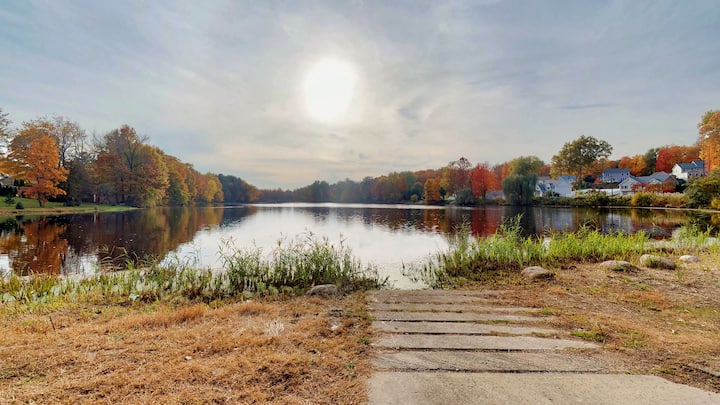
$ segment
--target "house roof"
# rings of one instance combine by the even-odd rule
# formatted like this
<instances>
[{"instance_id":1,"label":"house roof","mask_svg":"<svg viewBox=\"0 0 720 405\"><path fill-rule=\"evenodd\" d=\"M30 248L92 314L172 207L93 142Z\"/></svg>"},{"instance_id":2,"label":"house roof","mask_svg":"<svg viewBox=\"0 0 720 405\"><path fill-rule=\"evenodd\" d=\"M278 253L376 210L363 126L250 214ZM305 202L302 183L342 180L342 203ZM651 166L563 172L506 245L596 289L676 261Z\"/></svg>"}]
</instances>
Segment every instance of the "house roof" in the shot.
<instances>
[{"instance_id":1,"label":"house roof","mask_svg":"<svg viewBox=\"0 0 720 405\"><path fill-rule=\"evenodd\" d=\"M704 169L704 161L700 160L697 160L692 162L686 163L676 163L676 165L682 169L684 171L685 171L698 168L703 169Z\"/></svg>"},{"instance_id":2,"label":"house roof","mask_svg":"<svg viewBox=\"0 0 720 405\"><path fill-rule=\"evenodd\" d=\"M612 168L608 169L604 169L602 173L605 174L616 174L629 173L629 169L625 168Z\"/></svg>"},{"instance_id":3,"label":"house roof","mask_svg":"<svg viewBox=\"0 0 720 405\"><path fill-rule=\"evenodd\" d=\"M667 173L663 172L656 172L652 174L647 176L630 176L621 183L619 184L636 183L648 184L655 183L662 183L673 177Z\"/></svg>"}]
</instances>

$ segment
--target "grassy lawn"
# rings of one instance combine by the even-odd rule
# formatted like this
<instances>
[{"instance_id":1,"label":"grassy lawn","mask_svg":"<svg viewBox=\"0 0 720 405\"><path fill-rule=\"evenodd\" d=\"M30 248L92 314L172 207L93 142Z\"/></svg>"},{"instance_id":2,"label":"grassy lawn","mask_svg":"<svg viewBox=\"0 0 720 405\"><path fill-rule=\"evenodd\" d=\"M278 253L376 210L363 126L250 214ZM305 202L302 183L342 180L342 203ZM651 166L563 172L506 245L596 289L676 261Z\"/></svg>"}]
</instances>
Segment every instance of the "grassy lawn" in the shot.
<instances>
[{"instance_id":1,"label":"grassy lawn","mask_svg":"<svg viewBox=\"0 0 720 405\"><path fill-rule=\"evenodd\" d=\"M82 204L76 207L69 207L60 202L46 202L41 208L38 201L34 199L15 197L12 203L8 204L4 199L0 199L0 214L12 214L19 215L33 213L47 214L58 213L72 213L95 212L117 212L135 209L134 207L93 204ZM17 209L15 205L21 203L24 209Z\"/></svg>"}]
</instances>

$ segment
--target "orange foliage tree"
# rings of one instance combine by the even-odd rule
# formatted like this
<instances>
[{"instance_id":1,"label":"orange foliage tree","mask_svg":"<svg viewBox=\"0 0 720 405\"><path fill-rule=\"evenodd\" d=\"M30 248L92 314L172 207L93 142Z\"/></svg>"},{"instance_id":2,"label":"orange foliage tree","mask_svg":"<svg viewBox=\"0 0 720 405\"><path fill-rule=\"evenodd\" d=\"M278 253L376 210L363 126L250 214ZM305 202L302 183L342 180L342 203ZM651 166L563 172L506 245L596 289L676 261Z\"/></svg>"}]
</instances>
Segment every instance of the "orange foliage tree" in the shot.
<instances>
[{"instance_id":1,"label":"orange foliage tree","mask_svg":"<svg viewBox=\"0 0 720 405\"><path fill-rule=\"evenodd\" d=\"M720 168L720 110L706 112L698 125L699 134L700 157L705 161L705 169L708 173L713 170Z\"/></svg>"},{"instance_id":2,"label":"orange foliage tree","mask_svg":"<svg viewBox=\"0 0 720 405\"><path fill-rule=\"evenodd\" d=\"M620 159L618 163L618 168L624 168L629 169L632 175L637 176L650 175L648 168L646 157L643 155L635 155L631 157L625 156Z\"/></svg>"},{"instance_id":3,"label":"orange foliage tree","mask_svg":"<svg viewBox=\"0 0 720 405\"><path fill-rule=\"evenodd\" d=\"M661 148L658 152L655 165L657 171L661 171L669 173L672 171L673 166L677 163L687 163L699 159L700 155L700 148L697 146L681 146L673 145Z\"/></svg>"},{"instance_id":4,"label":"orange foliage tree","mask_svg":"<svg viewBox=\"0 0 720 405\"><path fill-rule=\"evenodd\" d=\"M498 189L499 187L497 183L497 176L492 172L487 163L477 164L472 170L470 174L471 189L474 196L480 198L485 199L488 191Z\"/></svg>"},{"instance_id":5,"label":"orange foliage tree","mask_svg":"<svg viewBox=\"0 0 720 405\"><path fill-rule=\"evenodd\" d=\"M27 196L31 196L36 198L41 206L47 201L48 197L53 197L59 195L64 195L65 191L59 188L58 184L66 180L68 172L65 168L59 166L58 148L57 144L53 138L49 136L41 136L31 142L29 146L25 152L24 156L11 152L20 170L18 174L31 185L23 188L22 192Z\"/></svg>"}]
</instances>

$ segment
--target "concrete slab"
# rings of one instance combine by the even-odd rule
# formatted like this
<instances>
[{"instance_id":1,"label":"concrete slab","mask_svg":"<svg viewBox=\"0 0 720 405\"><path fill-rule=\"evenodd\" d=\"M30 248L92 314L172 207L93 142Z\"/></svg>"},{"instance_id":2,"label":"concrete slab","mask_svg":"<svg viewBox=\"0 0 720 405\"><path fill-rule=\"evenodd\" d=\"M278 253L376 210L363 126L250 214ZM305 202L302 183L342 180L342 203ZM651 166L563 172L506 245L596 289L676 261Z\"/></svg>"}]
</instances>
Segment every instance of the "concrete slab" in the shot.
<instances>
[{"instance_id":1,"label":"concrete slab","mask_svg":"<svg viewBox=\"0 0 720 405\"><path fill-rule=\"evenodd\" d=\"M377 330L388 332L407 334L416 334L420 333L429 334L452 334L485 335L497 334L510 335L531 335L535 334L546 335L556 335L560 333L558 330L528 326L511 326L500 324L493 324L469 322L414 322L392 321L374 321L371 326Z\"/></svg>"},{"instance_id":2,"label":"concrete slab","mask_svg":"<svg viewBox=\"0 0 720 405\"><path fill-rule=\"evenodd\" d=\"M709 392L696 388L674 383L655 376L607 374L531 373L461 373L439 372L376 372L368 381L369 405L382 404L386 405L395 404L531 404L535 405L552 404L595 404L599 405L634 404L642 405L679 404L689 405L710 404L720 404L720 394Z\"/></svg>"},{"instance_id":3,"label":"concrete slab","mask_svg":"<svg viewBox=\"0 0 720 405\"><path fill-rule=\"evenodd\" d=\"M549 317L537 317L506 314L495 314L468 312L411 312L389 311L375 311L370 313L376 320L389 321L387 320L403 321L429 321L452 322L539 322L552 320L555 318Z\"/></svg>"},{"instance_id":4,"label":"concrete slab","mask_svg":"<svg viewBox=\"0 0 720 405\"><path fill-rule=\"evenodd\" d=\"M374 346L379 347L399 349L427 349L476 350L518 351L523 350L560 350L569 348L590 349L597 349L597 345L587 342L571 340L534 337L530 336L493 336L471 335L405 335L393 334L381 338Z\"/></svg>"},{"instance_id":5,"label":"concrete slab","mask_svg":"<svg viewBox=\"0 0 720 405\"><path fill-rule=\"evenodd\" d=\"M492 297L470 296L457 295L435 294L430 295L422 294L390 294L386 295L368 295L366 300L370 303L382 302L389 303L397 302L420 303L481 303L490 304L497 301L490 298Z\"/></svg>"},{"instance_id":6,"label":"concrete slab","mask_svg":"<svg viewBox=\"0 0 720 405\"><path fill-rule=\"evenodd\" d=\"M377 369L394 369L398 371L429 371L516 372L600 372L605 370L598 361L580 357L567 353L561 353L550 352L544 353L522 352L471 352L449 351L403 351L392 353L382 353L377 356L373 364Z\"/></svg>"},{"instance_id":7,"label":"concrete slab","mask_svg":"<svg viewBox=\"0 0 720 405\"><path fill-rule=\"evenodd\" d=\"M540 309L528 307L490 306L482 304L470 305L472 304L453 304L431 303L370 303L368 306L370 310L383 311L412 311L416 312L425 311L465 312L477 312L512 313L523 312L532 313L537 313Z\"/></svg>"},{"instance_id":8,"label":"concrete slab","mask_svg":"<svg viewBox=\"0 0 720 405\"><path fill-rule=\"evenodd\" d=\"M457 296L480 297L494 297L501 296L507 292L503 290L459 290L425 289L423 290L378 290L368 291L367 295L368 297L391 296L395 295L414 296Z\"/></svg>"}]
</instances>

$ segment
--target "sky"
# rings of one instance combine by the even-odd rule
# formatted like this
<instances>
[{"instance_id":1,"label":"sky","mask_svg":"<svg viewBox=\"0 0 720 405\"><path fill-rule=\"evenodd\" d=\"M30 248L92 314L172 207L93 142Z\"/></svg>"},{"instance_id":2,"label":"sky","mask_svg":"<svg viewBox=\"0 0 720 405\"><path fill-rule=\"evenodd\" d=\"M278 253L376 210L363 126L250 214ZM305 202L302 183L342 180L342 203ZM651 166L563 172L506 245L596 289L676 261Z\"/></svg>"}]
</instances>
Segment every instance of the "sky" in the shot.
<instances>
[{"instance_id":1,"label":"sky","mask_svg":"<svg viewBox=\"0 0 720 405\"><path fill-rule=\"evenodd\" d=\"M535 155L548 162L564 144L584 134L608 141L614 147L613 159L669 144L689 145L697 139L697 124L705 110L720 109L720 5L717 0L667 1L621 0L352 1L192 1L1 0L0 5L0 107L16 125L39 116L64 115L98 136L127 123L164 151L194 165L198 171L236 175L262 188L294 188L320 180L333 182L347 178L355 180L396 171L438 168L462 156L473 162L499 163L524 155ZM335 83L351 92L337 117L320 120L308 111L308 76L316 65L329 59L348 66L353 80Z\"/></svg>"}]
</instances>

